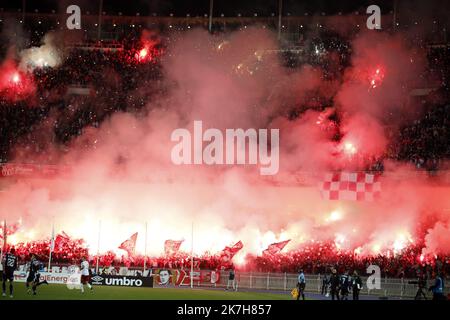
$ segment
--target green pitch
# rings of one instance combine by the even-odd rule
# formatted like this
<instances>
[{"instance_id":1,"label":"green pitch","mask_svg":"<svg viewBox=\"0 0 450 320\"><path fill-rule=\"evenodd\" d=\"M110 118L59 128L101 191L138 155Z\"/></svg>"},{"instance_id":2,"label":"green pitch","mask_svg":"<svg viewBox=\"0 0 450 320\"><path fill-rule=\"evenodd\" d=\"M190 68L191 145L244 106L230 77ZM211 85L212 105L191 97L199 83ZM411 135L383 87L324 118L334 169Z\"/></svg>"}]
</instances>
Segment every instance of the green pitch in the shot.
<instances>
[{"instance_id":1,"label":"green pitch","mask_svg":"<svg viewBox=\"0 0 450 320\"><path fill-rule=\"evenodd\" d=\"M92 294L86 287L84 295L80 290L70 290L64 285L51 284L47 286L43 285L38 288L36 297L27 293L24 283L15 283L14 290L14 297L11 299L8 294L5 298L0 296L0 301L5 300L88 300L192 300L196 299L203 300L230 300L234 299L239 300L288 300L293 299L289 293L282 294L255 292L236 292L221 290L193 289L157 288L110 287L104 286L95 286Z\"/></svg>"}]
</instances>

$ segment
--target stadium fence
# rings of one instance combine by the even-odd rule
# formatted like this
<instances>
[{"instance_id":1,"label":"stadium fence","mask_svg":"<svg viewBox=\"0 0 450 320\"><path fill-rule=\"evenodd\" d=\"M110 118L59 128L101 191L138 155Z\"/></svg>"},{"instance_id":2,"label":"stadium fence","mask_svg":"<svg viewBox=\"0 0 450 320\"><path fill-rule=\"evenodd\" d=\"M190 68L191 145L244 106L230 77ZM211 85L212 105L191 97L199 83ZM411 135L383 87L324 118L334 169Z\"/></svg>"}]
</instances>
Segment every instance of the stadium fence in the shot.
<instances>
[{"instance_id":1,"label":"stadium fence","mask_svg":"<svg viewBox=\"0 0 450 320\"><path fill-rule=\"evenodd\" d=\"M269 272L265 273L257 272L236 272L236 283L237 289L263 290L274 291L284 291L288 293L296 287L298 274L286 273L277 273ZM380 297L393 297L409 299L413 298L416 294L417 290L417 284L408 283L411 281L417 281L417 279L395 278L381 277L381 282L380 289L368 289L367 282L368 277L361 276L363 287L359 294L364 295L368 295ZM321 293L323 275L314 275L310 274L305 276L306 280L306 285L305 292L314 293ZM194 287L213 287L226 288L228 283L228 272L221 270L219 280L216 284L198 281L194 281ZM431 292L427 291L428 287L434 283L434 279L427 281L426 293L428 298L431 298ZM136 270L123 270L119 273L129 275L135 275ZM450 294L450 290L447 285L445 295Z\"/></svg>"},{"instance_id":2,"label":"stadium fence","mask_svg":"<svg viewBox=\"0 0 450 320\"><path fill-rule=\"evenodd\" d=\"M298 274L289 273L259 272L238 272L236 274L235 283L237 290L259 290L285 292L288 294L292 289L296 287ZM364 276L360 276L363 284L360 294L379 297L380 299L384 297L392 297L410 299L415 296L418 288L416 284L409 282L418 280L417 279L381 277L380 289L368 289L367 282L368 277ZM193 287L214 288L227 288L229 271L219 271L220 276L217 282L194 280ZM306 284L305 292L320 294L324 275L305 274ZM141 275L145 277L149 276L150 268L144 273L142 268L131 268L121 267L118 272L113 274L125 276L136 276ZM51 273L55 274L67 273L67 266L62 265L58 266L53 265ZM426 289L435 282L433 279L427 281L425 292L430 299L432 294ZM158 270L167 268L161 268L153 267L150 276L156 277ZM445 286L445 296L450 295L450 289L448 285ZM24 265L19 265L19 272L24 272ZM99 268L99 273L102 273L103 268ZM202 270L202 272L212 272L209 270ZM448 284L448 279L446 279L444 284ZM198 269L193 272L198 272Z\"/></svg>"},{"instance_id":3,"label":"stadium fence","mask_svg":"<svg viewBox=\"0 0 450 320\"><path fill-rule=\"evenodd\" d=\"M289 292L296 287L298 274L278 273L269 273L239 272L236 275L238 288L278 291L284 291ZM393 278L381 277L381 289L369 289L367 285L367 277L361 276L363 287L359 294L366 295L370 295L382 297L386 297L411 298L415 296L418 288L416 284L408 283L411 281L417 281L417 279ZM323 275L305 275L306 281L306 285L305 292L316 293L321 293ZM228 272L222 272L217 286L227 287ZM427 287L431 285L434 280L428 280ZM446 294L450 293L449 287L446 287ZM432 294L426 291L429 298ZM195 285L202 285L200 282Z\"/></svg>"}]
</instances>

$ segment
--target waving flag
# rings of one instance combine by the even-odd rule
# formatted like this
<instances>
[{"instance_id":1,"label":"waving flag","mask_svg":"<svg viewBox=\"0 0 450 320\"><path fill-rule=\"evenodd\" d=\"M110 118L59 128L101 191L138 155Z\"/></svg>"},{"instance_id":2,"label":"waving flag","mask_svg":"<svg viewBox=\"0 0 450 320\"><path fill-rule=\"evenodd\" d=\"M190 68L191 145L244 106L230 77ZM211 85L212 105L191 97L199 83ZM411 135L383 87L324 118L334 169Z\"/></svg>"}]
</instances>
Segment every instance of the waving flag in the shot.
<instances>
[{"instance_id":1,"label":"waving flag","mask_svg":"<svg viewBox=\"0 0 450 320\"><path fill-rule=\"evenodd\" d=\"M3 241L2 248L2 253L6 250L7 238L8 233L7 231L7 227L6 220L4 220L3 225L3 233L2 237Z\"/></svg>"},{"instance_id":2,"label":"waving flag","mask_svg":"<svg viewBox=\"0 0 450 320\"><path fill-rule=\"evenodd\" d=\"M5 239L8 237L6 236L12 235L17 232L17 231L20 227L21 223L19 222L9 225L6 224L6 220L4 220L2 225L1 223L0 225L0 229L2 229L2 231L0 234L0 239Z\"/></svg>"},{"instance_id":3,"label":"waving flag","mask_svg":"<svg viewBox=\"0 0 450 320\"><path fill-rule=\"evenodd\" d=\"M117 248L125 250L128 254L130 256L134 255L134 253L138 234L136 231L136 233L132 235L129 239L126 240Z\"/></svg>"},{"instance_id":4,"label":"waving flag","mask_svg":"<svg viewBox=\"0 0 450 320\"><path fill-rule=\"evenodd\" d=\"M337 173L331 173L327 174L324 181L320 183L320 189L323 198L329 200L341 200L364 201L373 201L379 198L381 190L381 184L379 180L379 175L370 174L362 172L355 172L351 173L347 172L339 172Z\"/></svg>"},{"instance_id":5,"label":"waving flag","mask_svg":"<svg viewBox=\"0 0 450 320\"><path fill-rule=\"evenodd\" d=\"M221 260L222 260L226 262L232 261L231 260L237 252L243 248L243 243L240 241L239 240L236 244L231 247L228 247L228 246L223 249L220 255Z\"/></svg>"},{"instance_id":6,"label":"waving flag","mask_svg":"<svg viewBox=\"0 0 450 320\"><path fill-rule=\"evenodd\" d=\"M290 241L290 239L288 240L282 241L277 243L273 243L269 245L269 247L265 250L263 251L263 255L274 255L280 252Z\"/></svg>"},{"instance_id":7,"label":"waving flag","mask_svg":"<svg viewBox=\"0 0 450 320\"><path fill-rule=\"evenodd\" d=\"M63 231L61 233L56 235L54 242L54 246L59 250L64 246L64 244L68 243L70 241L70 237Z\"/></svg>"},{"instance_id":8,"label":"waving flag","mask_svg":"<svg viewBox=\"0 0 450 320\"><path fill-rule=\"evenodd\" d=\"M166 257L167 256L173 255L177 253L181 245L184 240L166 240L164 244L164 249Z\"/></svg>"}]
</instances>

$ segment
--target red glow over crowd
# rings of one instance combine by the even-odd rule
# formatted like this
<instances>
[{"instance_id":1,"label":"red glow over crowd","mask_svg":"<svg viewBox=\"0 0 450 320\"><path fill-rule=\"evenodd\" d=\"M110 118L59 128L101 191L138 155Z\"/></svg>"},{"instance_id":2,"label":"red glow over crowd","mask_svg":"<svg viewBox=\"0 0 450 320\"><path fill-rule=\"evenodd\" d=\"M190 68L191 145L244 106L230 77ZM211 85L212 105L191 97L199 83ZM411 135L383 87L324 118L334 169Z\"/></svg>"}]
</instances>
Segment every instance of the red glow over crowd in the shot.
<instances>
[{"instance_id":1,"label":"red glow over crowd","mask_svg":"<svg viewBox=\"0 0 450 320\"><path fill-rule=\"evenodd\" d=\"M370 77L370 85L372 89L374 89L382 84L385 74L383 68L379 67L377 67L372 73Z\"/></svg>"},{"instance_id":2,"label":"red glow over crowd","mask_svg":"<svg viewBox=\"0 0 450 320\"><path fill-rule=\"evenodd\" d=\"M170 81L165 82L161 60L164 47L159 39L146 31L141 35L108 44L105 48L96 45L74 46L58 67L42 66L25 72L19 59L7 59L1 67L0 80L0 129L3 133L0 137L0 163L6 163L19 159L53 165L58 159L53 149L69 150L72 142L108 121L115 114L125 113L136 114L145 113L148 104L162 100L171 106L179 94L171 95L171 91L180 89ZM338 83L349 74L352 81L341 83L352 88L355 81L365 96L372 97L387 91L396 68L383 63L377 58L357 68L352 67L348 39L331 33L316 40L324 43L310 52L306 46L301 60L295 50L280 54L283 68L289 75L303 63L316 68L313 81L324 82L320 87L315 85L294 99L289 98L279 107L284 111L273 115L299 124L306 111L320 112L310 132L315 132L316 125L326 133L327 145L333 145L330 170L337 171L346 169L383 173L385 165L396 161L410 164L432 176L439 170L448 168L449 143L448 136L450 105L436 98L442 95L447 102L449 89L447 78L450 68L448 49L429 47L425 42L422 46L429 63L428 69L442 76L441 84L433 93L420 98L427 108L397 129L389 125L379 131L389 137L385 146L381 138L377 148L373 147L376 141L372 136L360 137L367 129L363 121L350 125L346 123L348 111L334 107L335 89L327 89L330 82ZM392 246L392 250L377 250L362 254L353 248L347 250L338 245L345 240L340 238L321 241L308 241L293 250L259 255L252 254L231 256L218 252L194 256L195 268L216 270L234 265L240 270L266 272L296 272L301 268L307 273L322 273L334 266L340 273L349 270L357 270L363 275L369 264L379 264L384 275L395 277L415 277L419 270L437 268L448 272L450 256L435 252L425 255L424 235L416 241ZM178 250L169 255L153 256L131 255L124 251L122 255L109 251L96 256L83 239L73 239L64 234L56 238L52 259L52 265L78 264L83 256L88 256L92 265L107 266L125 266L139 268L146 266L174 268L190 268L191 254ZM14 247L22 263L26 261L29 253L35 253L43 261L49 261L51 239L38 239L32 242L9 244L3 250ZM233 79L245 83L247 78L259 78L260 72L247 67L248 75L237 74ZM42 139L36 127L39 123L47 124L51 139ZM83 152L103 144L96 139L91 143L87 140L79 146ZM278 67L278 62L265 62L252 50L250 56L263 66L272 69L271 63ZM126 153L117 153L116 161L119 167L127 167ZM67 93L74 88L84 88L89 94L77 95ZM326 223L341 220L340 212L333 212ZM263 104L271 105L278 95L270 95ZM184 62L186 51L182 50L176 61ZM199 88L208 85L209 70L206 75ZM398 117L387 112L382 118ZM13 235L17 228L8 230L6 235ZM427 78L421 72L416 78ZM448 250L443 245L434 247ZM18 213L4 212L9 215L20 214Z\"/></svg>"},{"instance_id":3,"label":"red glow over crowd","mask_svg":"<svg viewBox=\"0 0 450 320\"><path fill-rule=\"evenodd\" d=\"M0 76L0 95L11 101L16 101L21 99L25 99L31 95L35 90L35 86L29 75L23 72L18 70L17 66L11 63L4 67L2 74Z\"/></svg>"},{"instance_id":4,"label":"red glow over crowd","mask_svg":"<svg viewBox=\"0 0 450 320\"><path fill-rule=\"evenodd\" d=\"M265 254L258 256L250 254L239 260L235 257L230 260L225 258L221 253L212 254L207 252L201 255L194 256L194 268L214 270L226 269L233 265L240 270L245 271L270 272L279 272L296 273L300 267L307 273L316 274L322 274L333 267L342 272L349 270L357 270L364 275L366 268L371 264L379 265L384 275L392 277L415 277L420 270L433 270L438 267L441 271L450 266L450 256L436 255L423 256L421 244L412 244L396 254L392 252L361 256L353 250L341 250L332 242L311 242L296 250L285 253ZM64 265L77 264L83 256L88 256L94 266L97 262L97 256L90 253L83 239L72 239L66 236L57 235L54 250L52 254L52 265ZM191 257L189 253L179 251L173 254L157 256L147 256L146 263L147 267L164 268L191 268ZM141 255L117 255L112 250L98 256L98 263L100 267L113 267L125 266L131 268L143 268L145 256ZM20 261L25 262L30 252L34 253L43 261L48 261L49 257L51 240L41 240L9 246L15 248Z\"/></svg>"}]
</instances>

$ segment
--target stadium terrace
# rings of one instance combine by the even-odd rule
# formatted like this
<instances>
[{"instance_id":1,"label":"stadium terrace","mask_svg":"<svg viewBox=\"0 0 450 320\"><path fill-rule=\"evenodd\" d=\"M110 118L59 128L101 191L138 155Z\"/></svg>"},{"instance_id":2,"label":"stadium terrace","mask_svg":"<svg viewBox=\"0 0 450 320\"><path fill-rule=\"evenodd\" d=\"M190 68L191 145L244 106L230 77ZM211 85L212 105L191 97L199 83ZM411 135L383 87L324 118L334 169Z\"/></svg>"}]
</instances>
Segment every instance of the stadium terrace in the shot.
<instances>
[{"instance_id":1,"label":"stadium terrace","mask_svg":"<svg viewBox=\"0 0 450 320\"><path fill-rule=\"evenodd\" d=\"M235 292L241 289L283 292L280 297L300 299L314 293L321 299L358 297L372 298L380 296L442 299L447 295L450 260L450 80L449 5L446 1L382 1L370 10L357 0L338 3L275 1L236 3L225 1L144 2L72 1L70 10L59 1L3 3L0 12L0 234L4 298L15 298L14 280L22 282L17 296L28 298L46 291L59 296L63 289L70 298L81 292L108 296L105 286L126 286L125 291L202 286L212 289L209 295L229 293L241 298L264 297L255 293ZM372 291L365 283L369 266L379 267L383 288ZM185 305L182 313L200 312Z\"/></svg>"}]
</instances>

